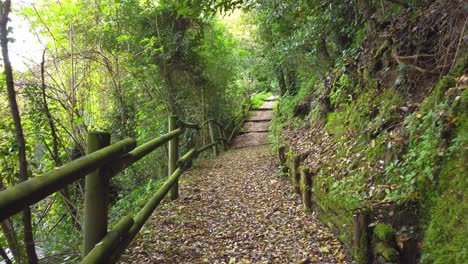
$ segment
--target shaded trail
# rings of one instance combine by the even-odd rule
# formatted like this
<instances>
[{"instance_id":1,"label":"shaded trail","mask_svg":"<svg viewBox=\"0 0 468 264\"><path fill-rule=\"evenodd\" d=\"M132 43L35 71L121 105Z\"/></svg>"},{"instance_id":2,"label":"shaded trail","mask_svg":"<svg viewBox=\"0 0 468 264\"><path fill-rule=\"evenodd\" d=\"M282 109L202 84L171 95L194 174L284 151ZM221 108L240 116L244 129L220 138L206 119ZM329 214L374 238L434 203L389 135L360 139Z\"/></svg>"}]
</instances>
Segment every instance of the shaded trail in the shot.
<instances>
[{"instance_id":1,"label":"shaded trail","mask_svg":"<svg viewBox=\"0 0 468 264\"><path fill-rule=\"evenodd\" d=\"M136 240L127 250L123 257L122 263L350 263L341 244L327 228L312 215L303 212L299 196L291 191L292 185L287 178L277 175L272 148L263 141L248 141L247 134L255 136L256 132L241 134L245 139L240 142L237 149L232 149L215 158L196 165L182 177L180 189L180 198L174 202L166 201L157 209Z\"/></svg>"}]
</instances>

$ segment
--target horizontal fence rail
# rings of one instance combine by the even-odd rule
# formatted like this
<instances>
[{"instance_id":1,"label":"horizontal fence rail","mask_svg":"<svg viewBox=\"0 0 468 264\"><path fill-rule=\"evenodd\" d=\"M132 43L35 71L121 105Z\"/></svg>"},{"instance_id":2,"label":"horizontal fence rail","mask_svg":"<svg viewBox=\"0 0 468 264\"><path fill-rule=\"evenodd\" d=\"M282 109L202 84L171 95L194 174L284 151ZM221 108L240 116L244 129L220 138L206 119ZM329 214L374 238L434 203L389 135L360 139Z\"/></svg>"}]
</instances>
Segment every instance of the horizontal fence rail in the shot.
<instances>
[{"instance_id":1,"label":"horizontal fence rail","mask_svg":"<svg viewBox=\"0 0 468 264\"><path fill-rule=\"evenodd\" d=\"M219 144L225 151L236 131L245 120L251 105L243 106L242 116L236 118L226 126L214 119L210 119L200 124L178 120L176 116L170 116L168 124L169 132L137 147L134 139L126 139L110 145L110 134L102 132L91 132L88 136L88 154L53 170L15 185L0 192L0 222L8 218L54 193L59 191L75 181L85 178L84 225L84 247L82 263L115 263L134 238L163 199L170 193L170 199L178 199L178 180L184 172L192 166L194 160L204 151L212 149L215 156L219 153L217 148ZM107 227L108 193L109 179L165 144L168 144L168 178L155 194L151 197L137 214L133 216L128 215L119 220L110 231ZM211 143L199 148L192 148L179 158L178 150L179 138L187 128L199 130L207 125Z\"/></svg>"},{"instance_id":2,"label":"horizontal fence rail","mask_svg":"<svg viewBox=\"0 0 468 264\"><path fill-rule=\"evenodd\" d=\"M70 162L58 168L46 173L41 176L35 177L4 190L0 192L0 222L29 206L38 202L51 194L60 190L66 186L82 178L87 174L95 170L105 164L123 155L135 147L135 140L131 139L126 139L103 149Z\"/></svg>"}]
</instances>

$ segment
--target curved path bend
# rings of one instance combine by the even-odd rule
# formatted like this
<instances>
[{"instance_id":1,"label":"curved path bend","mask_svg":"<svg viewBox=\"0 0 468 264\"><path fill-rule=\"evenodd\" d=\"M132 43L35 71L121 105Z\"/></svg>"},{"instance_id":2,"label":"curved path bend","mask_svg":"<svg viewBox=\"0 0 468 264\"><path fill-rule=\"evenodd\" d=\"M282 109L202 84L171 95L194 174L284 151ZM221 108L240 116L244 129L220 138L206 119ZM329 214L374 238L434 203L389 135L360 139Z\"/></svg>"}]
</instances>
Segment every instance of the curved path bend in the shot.
<instances>
[{"instance_id":1,"label":"curved path bend","mask_svg":"<svg viewBox=\"0 0 468 264\"><path fill-rule=\"evenodd\" d=\"M299 195L293 194L291 182L285 177L278 175L271 147L265 142L266 132L255 131L258 127L247 122L243 132L234 142L234 148L211 160L200 162L183 175L180 186L180 198L174 202L165 200L156 211L132 244L122 257L122 263L346 263L351 263L342 245L330 231L312 214L303 213ZM270 122L272 113L271 108L274 100L263 105L267 110L254 111L252 118L266 120L252 123Z\"/></svg>"}]
</instances>

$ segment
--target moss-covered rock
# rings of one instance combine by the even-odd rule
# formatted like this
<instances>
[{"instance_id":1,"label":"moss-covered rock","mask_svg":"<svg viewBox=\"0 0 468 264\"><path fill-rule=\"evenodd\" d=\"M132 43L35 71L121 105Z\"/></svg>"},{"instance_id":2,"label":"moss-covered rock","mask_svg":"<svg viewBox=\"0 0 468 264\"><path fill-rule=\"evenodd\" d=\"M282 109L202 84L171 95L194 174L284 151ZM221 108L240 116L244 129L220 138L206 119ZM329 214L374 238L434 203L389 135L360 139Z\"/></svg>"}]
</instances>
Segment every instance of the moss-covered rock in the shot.
<instances>
[{"instance_id":1,"label":"moss-covered rock","mask_svg":"<svg viewBox=\"0 0 468 264\"><path fill-rule=\"evenodd\" d=\"M395 240L395 236L396 232L394 228L391 225L387 224L377 224L374 229L374 237L381 241L391 244L393 244Z\"/></svg>"},{"instance_id":2,"label":"moss-covered rock","mask_svg":"<svg viewBox=\"0 0 468 264\"><path fill-rule=\"evenodd\" d=\"M379 242L375 244L374 249L374 255L383 258L384 261L385 259L385 263L394 262L398 261L399 256L399 252L394 248L383 242Z\"/></svg>"}]
</instances>

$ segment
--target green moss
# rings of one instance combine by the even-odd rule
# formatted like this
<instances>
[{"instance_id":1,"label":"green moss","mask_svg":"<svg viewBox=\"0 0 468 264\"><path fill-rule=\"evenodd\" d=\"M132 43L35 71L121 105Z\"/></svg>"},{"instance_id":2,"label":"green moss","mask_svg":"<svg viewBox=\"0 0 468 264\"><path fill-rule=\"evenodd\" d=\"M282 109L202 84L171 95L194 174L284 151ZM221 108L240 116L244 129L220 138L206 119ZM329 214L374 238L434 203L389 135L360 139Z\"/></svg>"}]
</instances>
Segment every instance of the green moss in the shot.
<instances>
[{"instance_id":1,"label":"green moss","mask_svg":"<svg viewBox=\"0 0 468 264\"><path fill-rule=\"evenodd\" d=\"M378 256L380 256L387 262L385 263L391 262L395 262L398 260L399 256L399 252L394 248L382 242L378 242L380 243L376 243L374 247L374 254Z\"/></svg>"},{"instance_id":2,"label":"green moss","mask_svg":"<svg viewBox=\"0 0 468 264\"><path fill-rule=\"evenodd\" d=\"M375 140L371 141L371 143L368 147L365 153L366 154L366 158L371 162L378 162L385 153L386 151L386 144L387 137L384 133L384 135L380 134Z\"/></svg>"},{"instance_id":3,"label":"green moss","mask_svg":"<svg viewBox=\"0 0 468 264\"><path fill-rule=\"evenodd\" d=\"M395 239L396 230L390 225L388 224L377 224L374 229L374 236L378 239L387 243L393 243Z\"/></svg>"},{"instance_id":4,"label":"green moss","mask_svg":"<svg viewBox=\"0 0 468 264\"><path fill-rule=\"evenodd\" d=\"M433 108L435 104L439 103L443 98L446 91L450 88L455 86L456 84L455 80L453 76L449 75L442 78L436 85L432 94L422 106L421 109L422 112L426 112Z\"/></svg>"},{"instance_id":5,"label":"green moss","mask_svg":"<svg viewBox=\"0 0 468 264\"><path fill-rule=\"evenodd\" d=\"M468 257L468 251L466 247L468 244L468 224L466 217L468 214L468 200L466 196L468 189L468 174L466 165L468 162L468 151L466 147L468 143L468 118L466 108L468 104L467 99L468 92L466 90L461 97L462 102L460 107L463 112L456 131L456 135L452 141L449 149L449 153L445 159L444 165L439 177L438 190L432 191L432 195L430 200L422 201L422 207L426 213L424 214L425 224L423 258L426 261L432 263L464 263Z\"/></svg>"},{"instance_id":6,"label":"green moss","mask_svg":"<svg viewBox=\"0 0 468 264\"><path fill-rule=\"evenodd\" d=\"M394 89L386 89L383 93L376 97L375 102L379 108L379 117L381 121L388 124L400 119L400 116L397 110L399 106L403 106L406 104L405 99L398 90Z\"/></svg>"}]
</instances>

